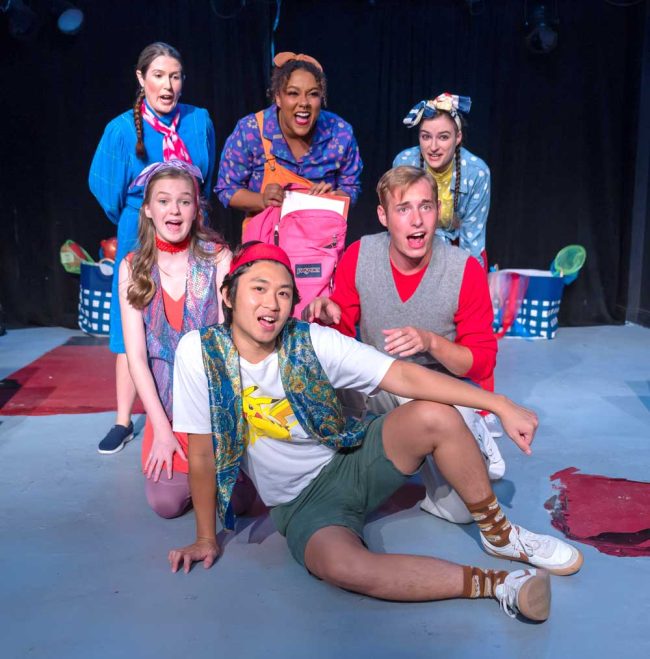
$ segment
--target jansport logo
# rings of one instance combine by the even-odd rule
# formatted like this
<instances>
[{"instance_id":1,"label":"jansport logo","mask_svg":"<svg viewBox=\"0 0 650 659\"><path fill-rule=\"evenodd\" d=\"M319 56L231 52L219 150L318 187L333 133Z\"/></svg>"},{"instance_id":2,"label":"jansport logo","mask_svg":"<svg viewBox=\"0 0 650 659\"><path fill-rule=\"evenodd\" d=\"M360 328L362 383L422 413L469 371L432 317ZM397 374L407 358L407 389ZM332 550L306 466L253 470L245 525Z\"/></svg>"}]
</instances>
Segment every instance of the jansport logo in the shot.
<instances>
[{"instance_id":1,"label":"jansport logo","mask_svg":"<svg viewBox=\"0 0 650 659\"><path fill-rule=\"evenodd\" d=\"M320 263L316 263L314 264L297 264L295 270L295 274L297 278L320 278L322 275L322 269Z\"/></svg>"}]
</instances>

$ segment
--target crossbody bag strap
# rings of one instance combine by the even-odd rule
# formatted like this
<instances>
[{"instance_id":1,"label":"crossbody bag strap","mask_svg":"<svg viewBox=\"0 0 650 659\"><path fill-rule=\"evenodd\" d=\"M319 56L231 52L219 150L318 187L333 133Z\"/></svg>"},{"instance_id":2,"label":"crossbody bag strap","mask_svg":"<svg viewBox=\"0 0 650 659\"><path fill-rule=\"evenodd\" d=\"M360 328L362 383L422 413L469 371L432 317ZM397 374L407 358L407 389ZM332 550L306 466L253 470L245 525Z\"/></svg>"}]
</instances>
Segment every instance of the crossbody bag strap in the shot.
<instances>
[{"instance_id":1,"label":"crossbody bag strap","mask_svg":"<svg viewBox=\"0 0 650 659\"><path fill-rule=\"evenodd\" d=\"M264 151L265 160L268 164L272 172L275 171L275 158L271 152L272 141L266 138L265 137L263 132L264 110L255 113L256 122L257 122Z\"/></svg>"}]
</instances>

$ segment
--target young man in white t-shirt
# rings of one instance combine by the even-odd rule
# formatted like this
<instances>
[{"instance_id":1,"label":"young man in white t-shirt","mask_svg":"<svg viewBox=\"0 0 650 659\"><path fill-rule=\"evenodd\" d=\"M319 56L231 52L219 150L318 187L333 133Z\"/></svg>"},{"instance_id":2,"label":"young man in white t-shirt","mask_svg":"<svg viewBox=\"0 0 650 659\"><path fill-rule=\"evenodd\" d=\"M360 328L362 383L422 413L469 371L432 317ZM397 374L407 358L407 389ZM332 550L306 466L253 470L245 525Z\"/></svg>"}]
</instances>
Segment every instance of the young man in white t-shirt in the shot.
<instances>
[{"instance_id":1,"label":"young man in white t-shirt","mask_svg":"<svg viewBox=\"0 0 650 659\"><path fill-rule=\"evenodd\" d=\"M534 534L508 521L491 490L485 464L473 438L453 404L490 410L499 416L507 433L527 455L538 423L535 414L504 398L411 363L394 359L331 329L289 320L297 295L289 259L280 248L259 243L247 246L236 255L222 288L227 325L187 333L179 343L174 374L174 429L189 433L190 480L198 534L194 544L169 552L172 571L201 560L209 568L220 552L216 537L216 510L227 519L229 490L222 483L235 478L239 447L244 452L240 467L249 475L296 559L317 577L349 590L384 599L403 601L422 601L460 597L494 597L512 617L518 612L534 621L548 618L550 599L549 573L574 574L583 560L579 550L556 538ZM491 555L530 563L537 567L513 572L486 570L421 556L377 554L368 550L361 539L365 518L418 470L427 456L432 454L439 468L463 499L479 526L483 548ZM354 426L355 446L345 443L351 436L342 420L333 423L329 415L334 388L353 388L368 395L380 389L415 400L361 426ZM322 409L309 409L309 396L322 398ZM305 365L314 364L313 381L305 381ZM319 437L305 431L304 425L321 428ZM243 420L233 415L241 398ZM228 401L223 392L233 390L239 398ZM286 345L299 345L290 355Z\"/></svg>"}]
</instances>

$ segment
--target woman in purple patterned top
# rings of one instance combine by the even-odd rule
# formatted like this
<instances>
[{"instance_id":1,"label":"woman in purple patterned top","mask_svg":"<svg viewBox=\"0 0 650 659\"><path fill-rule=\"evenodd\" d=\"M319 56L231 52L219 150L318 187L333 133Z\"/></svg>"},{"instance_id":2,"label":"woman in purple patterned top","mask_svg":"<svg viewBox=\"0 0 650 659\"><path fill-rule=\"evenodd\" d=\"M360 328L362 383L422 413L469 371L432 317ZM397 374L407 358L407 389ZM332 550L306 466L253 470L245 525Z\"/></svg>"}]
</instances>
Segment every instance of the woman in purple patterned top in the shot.
<instances>
[{"instance_id":1,"label":"woman in purple patterned top","mask_svg":"<svg viewBox=\"0 0 650 659\"><path fill-rule=\"evenodd\" d=\"M363 166L352 127L335 114L321 109L326 100L326 78L319 63L310 56L281 53L275 57L269 96L273 104L261 112L250 114L240 120L227 140L222 153L215 192L224 206L255 214L270 206L281 206L286 183L300 183L308 186L313 195L332 191L349 196L353 205L360 194L360 177Z\"/></svg>"}]
</instances>

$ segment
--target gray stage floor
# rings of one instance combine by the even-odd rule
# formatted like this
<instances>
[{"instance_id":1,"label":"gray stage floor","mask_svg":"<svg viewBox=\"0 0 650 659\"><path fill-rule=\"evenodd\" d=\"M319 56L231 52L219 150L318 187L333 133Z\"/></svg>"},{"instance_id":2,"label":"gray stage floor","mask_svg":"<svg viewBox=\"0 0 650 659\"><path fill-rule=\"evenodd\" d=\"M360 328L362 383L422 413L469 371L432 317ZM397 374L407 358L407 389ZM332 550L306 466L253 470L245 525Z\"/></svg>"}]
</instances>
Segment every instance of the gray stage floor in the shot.
<instances>
[{"instance_id":1,"label":"gray stage floor","mask_svg":"<svg viewBox=\"0 0 650 659\"><path fill-rule=\"evenodd\" d=\"M95 445L112 422L113 414L0 417L0 566L0 607L1 651L3 658L176 657L450 657L650 657L650 558L619 558L582 544L586 564L576 576L553 579L553 607L550 619L540 626L506 618L494 601L455 601L419 604L401 604L379 601L336 590L311 577L291 559L285 544L266 515L241 521L235 534L230 534L223 557L209 572L198 566L188 575L170 573L166 559L167 550L193 540L193 513L169 522L156 517L146 505L139 465L139 438L115 456L99 456ZM553 342L502 341L497 372L498 389L539 412L541 422L532 457L527 458L507 439L499 440L509 470L496 489L511 518L535 531L554 532L543 503L553 494L549 475L571 465L587 473L650 481L650 330L635 326L561 329ZM394 503L366 526L366 539L372 549L433 555L464 563L498 567L509 565L482 553L474 527L458 527L424 514L415 504L420 487L414 483L401 492ZM60 329L15 330L0 339L0 379L77 333Z\"/></svg>"}]
</instances>

